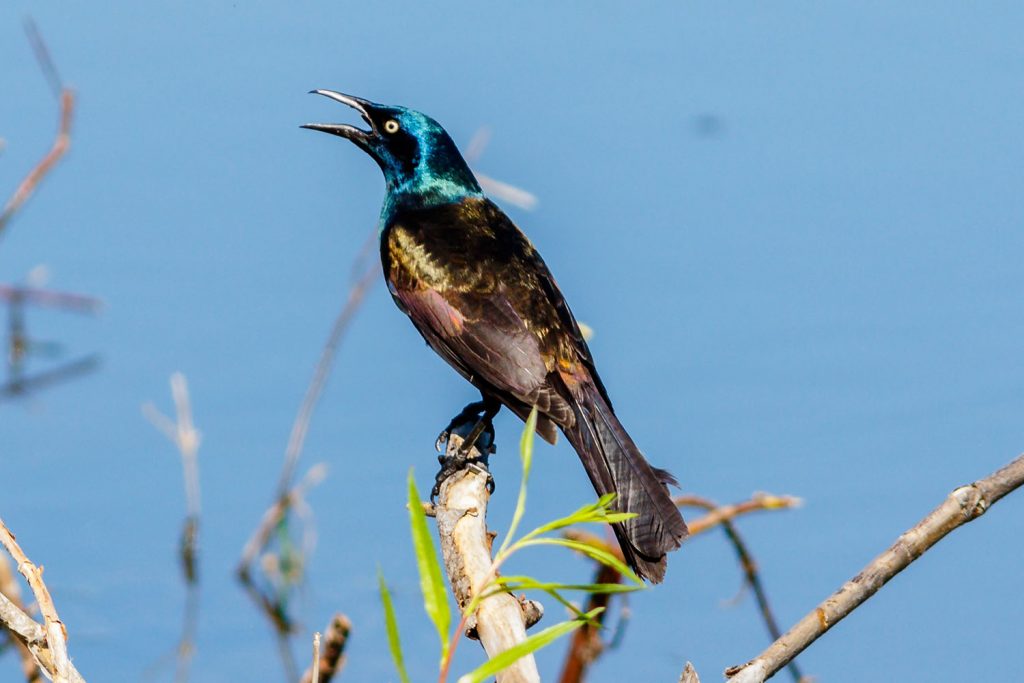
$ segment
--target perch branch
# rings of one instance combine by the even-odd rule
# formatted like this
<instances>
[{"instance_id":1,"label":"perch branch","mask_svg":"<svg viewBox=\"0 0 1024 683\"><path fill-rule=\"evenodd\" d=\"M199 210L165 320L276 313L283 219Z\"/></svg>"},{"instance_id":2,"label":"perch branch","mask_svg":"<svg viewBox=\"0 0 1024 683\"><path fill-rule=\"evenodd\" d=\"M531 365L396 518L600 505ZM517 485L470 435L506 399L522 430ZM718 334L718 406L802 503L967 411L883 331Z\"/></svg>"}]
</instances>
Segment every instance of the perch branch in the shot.
<instances>
[{"instance_id":1,"label":"perch branch","mask_svg":"<svg viewBox=\"0 0 1024 683\"><path fill-rule=\"evenodd\" d=\"M863 570L804 617L785 634L757 657L746 664L728 669L726 675L730 683L761 683L775 673L841 620L866 601L884 585L952 531L984 514L988 508L1010 492L1024 484L1024 454L985 479L957 488L936 508L916 525L898 538L895 543L866 566Z\"/></svg>"},{"instance_id":2,"label":"perch branch","mask_svg":"<svg viewBox=\"0 0 1024 683\"><path fill-rule=\"evenodd\" d=\"M442 482L435 511L443 559L452 589L461 610L465 609L480 591L489 590L497 573L491 557L493 536L486 527L486 514L489 497L488 484L489 475L484 467L476 464L449 476ZM531 601L523 601L506 592L497 592L481 601L474 614L463 618L453 639L452 649L462 631L479 639L487 655L491 658L526 640L526 628L538 619L539 605ZM539 683L540 677L533 654L522 657L497 675L497 683ZM448 443L448 456L453 455L462 444L462 437L452 433ZM475 446L470 456L480 456Z\"/></svg>"}]
</instances>

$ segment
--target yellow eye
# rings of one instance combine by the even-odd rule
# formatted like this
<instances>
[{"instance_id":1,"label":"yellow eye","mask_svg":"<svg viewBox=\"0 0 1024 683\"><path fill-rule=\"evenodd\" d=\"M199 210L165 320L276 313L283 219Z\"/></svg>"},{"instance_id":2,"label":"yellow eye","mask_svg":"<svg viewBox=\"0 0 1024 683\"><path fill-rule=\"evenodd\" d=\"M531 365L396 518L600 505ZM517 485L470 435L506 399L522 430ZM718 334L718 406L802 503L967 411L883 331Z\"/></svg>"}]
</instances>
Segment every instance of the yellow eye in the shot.
<instances>
[{"instance_id":1,"label":"yellow eye","mask_svg":"<svg viewBox=\"0 0 1024 683\"><path fill-rule=\"evenodd\" d=\"M398 122L394 119L390 119L385 122L383 127L385 132L391 134L396 133L400 127Z\"/></svg>"}]
</instances>

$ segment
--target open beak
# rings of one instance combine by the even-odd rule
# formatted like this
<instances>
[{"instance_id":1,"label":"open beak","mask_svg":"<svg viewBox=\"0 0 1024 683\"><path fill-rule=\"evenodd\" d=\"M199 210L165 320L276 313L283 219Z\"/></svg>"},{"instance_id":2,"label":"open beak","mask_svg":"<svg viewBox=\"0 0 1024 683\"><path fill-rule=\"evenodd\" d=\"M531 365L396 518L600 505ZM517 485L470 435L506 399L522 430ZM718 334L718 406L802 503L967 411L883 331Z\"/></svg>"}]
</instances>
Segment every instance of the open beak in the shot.
<instances>
[{"instance_id":1,"label":"open beak","mask_svg":"<svg viewBox=\"0 0 1024 683\"><path fill-rule=\"evenodd\" d=\"M362 146L367 146L375 133L373 124L369 116L369 112L374 105L370 102L360 98L329 90L319 89L310 91L310 93L324 96L346 105L356 110L370 127L369 131L345 124L309 123L300 127L328 133L349 139Z\"/></svg>"}]
</instances>

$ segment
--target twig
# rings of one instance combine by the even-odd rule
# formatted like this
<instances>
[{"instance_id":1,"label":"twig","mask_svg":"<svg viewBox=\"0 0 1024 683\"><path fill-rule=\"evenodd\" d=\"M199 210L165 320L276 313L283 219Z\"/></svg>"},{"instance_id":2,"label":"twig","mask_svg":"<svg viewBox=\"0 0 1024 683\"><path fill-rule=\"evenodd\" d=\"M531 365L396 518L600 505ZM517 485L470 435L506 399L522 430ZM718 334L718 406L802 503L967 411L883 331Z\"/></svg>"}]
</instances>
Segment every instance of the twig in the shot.
<instances>
[{"instance_id":1,"label":"twig","mask_svg":"<svg viewBox=\"0 0 1024 683\"><path fill-rule=\"evenodd\" d=\"M707 531L712 528L730 521L736 517L758 511L766 511L795 508L802 505L802 499L792 496L777 496L765 493L757 493L749 500L735 504L722 506L706 498L691 495L677 496L673 500L676 505L682 507L695 507L708 510L708 514L689 523L690 534L694 535Z\"/></svg>"},{"instance_id":2,"label":"twig","mask_svg":"<svg viewBox=\"0 0 1024 683\"><path fill-rule=\"evenodd\" d=\"M295 468L302 451L313 412L325 386L339 345L351 322L361 306L370 287L376 281L381 269L379 262L375 259L367 266L366 261L376 241L375 229L355 259L353 269L361 268L360 274L353 273L352 282L347 300L337 317L322 351L291 431L286 449L285 460L278 484L278 498L283 497L291 485Z\"/></svg>"},{"instance_id":3,"label":"twig","mask_svg":"<svg viewBox=\"0 0 1024 683\"><path fill-rule=\"evenodd\" d=\"M44 625L40 626L5 596L0 595L0 618L13 634L28 647L41 667L45 669L55 683L77 683L83 680L68 658L66 644L67 632L58 615L49 591L42 578L42 570L29 560L1 518L0 521L0 542L14 560L19 572L28 582L44 619Z\"/></svg>"},{"instance_id":4,"label":"twig","mask_svg":"<svg viewBox=\"0 0 1024 683\"><path fill-rule=\"evenodd\" d=\"M201 434L194 426L192 410L187 381L183 373L175 372L170 377L171 391L177 419L173 420L162 413L150 402L142 406L143 413L156 429L164 434L178 450L182 461L186 514L182 527L179 544L179 557L186 586L186 596L181 637L176 648L176 667L175 680L179 683L187 681L191 663L196 651L195 634L198 623L199 598L198 585L198 553L201 504L198 464L198 452L201 441Z\"/></svg>"},{"instance_id":5,"label":"twig","mask_svg":"<svg viewBox=\"0 0 1024 683\"><path fill-rule=\"evenodd\" d=\"M341 670L345 664L344 652L351 629L351 623L345 615L339 613L334 615L325 632L321 649L314 645L314 664L303 676L300 683L329 683Z\"/></svg>"},{"instance_id":6,"label":"twig","mask_svg":"<svg viewBox=\"0 0 1024 683\"><path fill-rule=\"evenodd\" d=\"M100 357L96 355L91 355L65 364L56 368L40 372L26 377L19 376L0 386L0 401L11 399L21 396L31 391L55 384L91 372L100 366Z\"/></svg>"},{"instance_id":7,"label":"twig","mask_svg":"<svg viewBox=\"0 0 1024 683\"><path fill-rule=\"evenodd\" d=\"M778 496L763 494L756 494L749 500L734 505L720 506L710 500L695 496L680 496L673 500L679 506L696 507L709 510L708 514L691 522L690 526L692 535L708 531L716 526L720 526L733 547L744 575L745 585L750 587L754 594L760 613L772 640L776 640L782 635L762 582L756 561L732 520L739 515L761 510L776 510L797 507L802 504L801 499L790 496ZM788 663L787 667L796 683L804 680L803 673L795 660Z\"/></svg>"},{"instance_id":8,"label":"twig","mask_svg":"<svg viewBox=\"0 0 1024 683\"><path fill-rule=\"evenodd\" d=\"M777 638L778 630L764 591L758 576L756 564L731 521L735 517L757 511L783 509L797 506L801 503L800 499L790 496L776 496L769 494L756 494L751 499L737 504L721 506L706 498L691 495L675 497L674 501L678 506L696 507L710 511L707 515L690 521L688 525L692 537L721 525L737 552L746 582L752 586L772 638ZM598 630L588 624L577 630L570 642L559 680L560 683L581 683L588 669L609 645L604 643ZM563 533L565 537L599 547L622 560L621 550L616 543L609 543L597 535L573 529ZM618 573L600 564L593 582L598 583L617 583L621 578ZM594 594L589 598L587 610L600 606L606 606L611 596L607 594ZM602 624L607 610L593 618L597 624ZM797 680L801 678L797 669L794 673Z\"/></svg>"},{"instance_id":9,"label":"twig","mask_svg":"<svg viewBox=\"0 0 1024 683\"><path fill-rule=\"evenodd\" d=\"M447 477L441 484L435 511L444 565L454 594L461 610L465 610L476 595L488 588L495 576L491 553L492 536L486 527L486 514L489 497L487 470L480 465L474 464ZM473 615L464 616L457 629L452 648L463 631L474 632L490 659L526 640L526 629L538 606L531 602L523 602L506 592L497 592L481 601ZM539 683L540 679L534 656L527 654L496 675L498 683ZM448 440L448 455L452 456L462 444L462 437L453 433ZM469 457L479 457L479 451L474 447Z\"/></svg>"},{"instance_id":10,"label":"twig","mask_svg":"<svg viewBox=\"0 0 1024 683\"><path fill-rule=\"evenodd\" d=\"M784 635L758 656L746 664L728 669L726 673L731 683L760 683L770 677L823 634L867 600L885 584L953 530L979 517L1005 495L1024 484L1024 454L985 479L957 488L936 508L916 525L900 536L892 546L873 560L859 573L803 618Z\"/></svg>"},{"instance_id":11,"label":"twig","mask_svg":"<svg viewBox=\"0 0 1024 683\"><path fill-rule=\"evenodd\" d=\"M9 563L5 556L0 556L0 594L4 595L19 610L24 611L24 606L21 601L21 592L18 583L15 579ZM22 640L15 638L12 634L11 638L21 658L23 672L28 683L42 683L43 675L39 666L29 649Z\"/></svg>"},{"instance_id":12,"label":"twig","mask_svg":"<svg viewBox=\"0 0 1024 683\"><path fill-rule=\"evenodd\" d=\"M0 214L0 237L2 237L6 227L17 212L34 192L43 179L61 159L69 148L71 139L71 128L75 100L73 91L67 88L62 88L60 94L60 123L58 132L51 148L43 158L27 175L19 185ZM29 34L45 74L52 85L56 72L34 25L30 25Z\"/></svg>"},{"instance_id":13,"label":"twig","mask_svg":"<svg viewBox=\"0 0 1024 683\"><path fill-rule=\"evenodd\" d=\"M315 632L313 640L313 658L311 668L311 683L320 683L320 660L321 638L321 633Z\"/></svg>"},{"instance_id":14,"label":"twig","mask_svg":"<svg viewBox=\"0 0 1024 683\"><path fill-rule=\"evenodd\" d=\"M197 567L199 524L201 512L201 500L197 457L202 435L194 426L187 381L183 373L175 372L170 379L171 390L176 410L176 420L172 420L159 411L152 403L143 404L142 410L147 419L175 445L181 457L186 504L186 517L183 524L179 551L186 582L190 584L197 580Z\"/></svg>"},{"instance_id":15,"label":"twig","mask_svg":"<svg viewBox=\"0 0 1024 683\"><path fill-rule=\"evenodd\" d=\"M24 303L38 306L91 314L97 314L103 307L103 301L97 298L72 292L64 292L36 287L21 286L6 284L0 284L0 301L7 303Z\"/></svg>"},{"instance_id":16,"label":"twig","mask_svg":"<svg viewBox=\"0 0 1024 683\"><path fill-rule=\"evenodd\" d=\"M591 622L587 622L573 633L559 679L559 683L579 683L584 680L586 671L605 649L606 645L601 636L600 629L608 610L604 610L596 615ZM612 567L599 563L592 583L621 583L622 575ZM584 611L589 612L599 607L607 608L611 598L611 593L591 593Z\"/></svg>"},{"instance_id":17,"label":"twig","mask_svg":"<svg viewBox=\"0 0 1024 683\"><path fill-rule=\"evenodd\" d=\"M537 197L528 191L513 185L500 181L478 172L474 168L473 172L481 187L488 195L523 209L530 210L535 209L538 202ZM471 166L475 167L476 163L483 154L492 137L492 129L488 126L482 126L474 134L465 148L464 158Z\"/></svg>"},{"instance_id":18,"label":"twig","mask_svg":"<svg viewBox=\"0 0 1024 683\"><path fill-rule=\"evenodd\" d=\"M321 482L327 474L327 466L321 463L312 467L301 481L289 491L275 501L265 512L259 524L244 546L239 564L236 570L239 576L244 580L251 575L251 568L256 559L262 551L269 543L275 528L283 521L289 510L296 506L302 499L308 490Z\"/></svg>"}]
</instances>

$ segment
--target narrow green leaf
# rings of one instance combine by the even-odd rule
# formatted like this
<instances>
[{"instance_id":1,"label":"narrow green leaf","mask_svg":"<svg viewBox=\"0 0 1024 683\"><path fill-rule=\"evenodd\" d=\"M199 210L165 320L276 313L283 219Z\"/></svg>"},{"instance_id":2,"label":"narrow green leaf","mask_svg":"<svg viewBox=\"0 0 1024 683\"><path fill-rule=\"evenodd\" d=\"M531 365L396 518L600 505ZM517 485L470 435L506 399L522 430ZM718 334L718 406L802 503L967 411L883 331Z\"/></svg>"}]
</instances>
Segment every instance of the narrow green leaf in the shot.
<instances>
[{"instance_id":1,"label":"narrow green leaf","mask_svg":"<svg viewBox=\"0 0 1024 683\"><path fill-rule=\"evenodd\" d=\"M520 453L522 465L521 483L517 502L509 528L495 558L500 557L509 546L525 511L527 488L527 484L532 465L534 439L538 414L537 408L533 407L527 419L521 438L520 445Z\"/></svg>"},{"instance_id":2,"label":"narrow green leaf","mask_svg":"<svg viewBox=\"0 0 1024 683\"><path fill-rule=\"evenodd\" d=\"M528 637L525 641L494 657L473 671L459 678L457 683L479 683L508 667L523 656L530 654L546 646L562 636L568 634L582 626L588 621L601 612L605 608L597 608L576 619L560 623Z\"/></svg>"},{"instance_id":3,"label":"narrow green leaf","mask_svg":"<svg viewBox=\"0 0 1024 683\"><path fill-rule=\"evenodd\" d=\"M415 482L412 468L408 476L408 507L410 518L410 523L425 610L435 626L441 642L442 660L447 656L449 646L448 633L450 626L450 612L445 585L441 573L440 567Z\"/></svg>"},{"instance_id":4,"label":"narrow green leaf","mask_svg":"<svg viewBox=\"0 0 1024 683\"><path fill-rule=\"evenodd\" d=\"M642 586L642 580L622 561L609 552L591 544L564 538L536 538L525 542L521 545L554 545L566 547L580 552L597 561L616 570L624 577Z\"/></svg>"},{"instance_id":5,"label":"narrow green leaf","mask_svg":"<svg viewBox=\"0 0 1024 683\"><path fill-rule=\"evenodd\" d=\"M381 569L378 566L378 580L380 597L384 609L387 635L390 652L399 676L402 683L410 683L404 663L396 617L390 595Z\"/></svg>"},{"instance_id":6,"label":"narrow green leaf","mask_svg":"<svg viewBox=\"0 0 1024 683\"><path fill-rule=\"evenodd\" d=\"M633 584L611 583L572 584L541 582L526 576L504 576L497 579L497 583L507 591L535 590L578 591L601 594L633 592L642 588L642 586Z\"/></svg>"}]
</instances>

